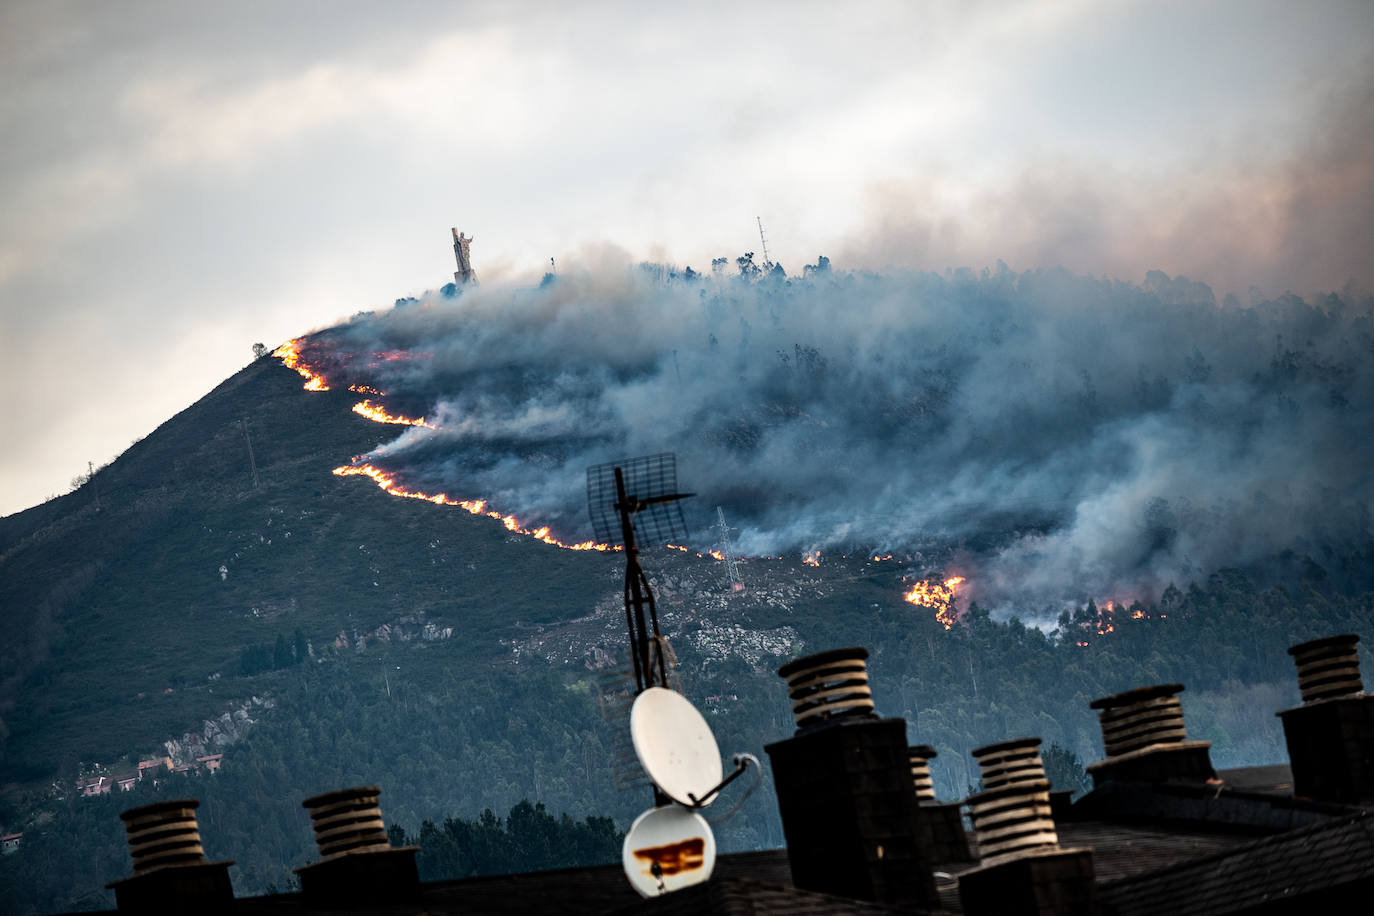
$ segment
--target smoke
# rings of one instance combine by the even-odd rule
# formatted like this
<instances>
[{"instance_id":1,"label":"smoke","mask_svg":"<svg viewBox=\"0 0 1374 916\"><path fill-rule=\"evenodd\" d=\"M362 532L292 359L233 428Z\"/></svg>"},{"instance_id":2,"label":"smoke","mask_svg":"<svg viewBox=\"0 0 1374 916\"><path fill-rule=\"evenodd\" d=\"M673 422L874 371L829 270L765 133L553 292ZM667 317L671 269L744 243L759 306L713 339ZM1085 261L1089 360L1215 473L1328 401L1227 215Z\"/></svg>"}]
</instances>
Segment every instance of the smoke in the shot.
<instances>
[{"instance_id":1,"label":"smoke","mask_svg":"<svg viewBox=\"0 0 1374 916\"><path fill-rule=\"evenodd\" d=\"M837 256L846 264L874 268L886 265L983 264L1000 257L1015 265L1062 265L1074 271L1137 277L1150 267L1206 278L1224 292L1273 296L1290 289L1303 294L1340 287L1351 280L1370 283L1370 253L1374 246L1374 159L1367 154L1374 141L1374 68L1365 61L1352 84L1313 107L1320 113L1310 135L1298 138L1292 154L1271 162L1271 145L1257 142L1223 156L1211 149L1188 169L1151 170L1048 156L1034 158L1010 181L981 184L961 197L952 189L967 186L960 169L924 163L918 177L887 179L869 186L865 229L845 244Z\"/></svg>"},{"instance_id":2,"label":"smoke","mask_svg":"<svg viewBox=\"0 0 1374 916\"><path fill-rule=\"evenodd\" d=\"M723 506L744 554L773 555L805 550L922 553L926 561L969 576L972 594L985 602L1039 609L1084 596L1138 598L1225 566L1260 566L1289 551L1333 565L1370 538L1374 487L1374 299L1354 291L1309 302L1290 296L1245 306L1191 280L1152 272L1140 286L1053 270L877 274L808 269L806 277L724 275L685 280L664 270L602 264L595 272L568 275L534 289L476 288L454 299L436 293L313 335L303 346L306 360L326 371L332 385L363 383L382 389L388 410L432 419L439 429L408 428L366 457L409 488L478 500L573 542L591 536L585 505L586 466L665 450L677 452L681 488L698 493L687 514L702 541L715 506Z\"/></svg>"}]
</instances>

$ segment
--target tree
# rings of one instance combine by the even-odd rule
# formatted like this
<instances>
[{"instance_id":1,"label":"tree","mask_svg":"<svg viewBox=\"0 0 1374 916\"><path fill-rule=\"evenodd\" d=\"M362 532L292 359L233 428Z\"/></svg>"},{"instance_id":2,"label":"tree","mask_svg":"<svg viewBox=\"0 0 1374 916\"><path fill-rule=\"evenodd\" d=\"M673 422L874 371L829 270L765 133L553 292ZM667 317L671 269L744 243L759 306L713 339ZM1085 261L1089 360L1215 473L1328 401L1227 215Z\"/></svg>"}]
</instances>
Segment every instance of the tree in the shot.
<instances>
[{"instance_id":1,"label":"tree","mask_svg":"<svg viewBox=\"0 0 1374 916\"><path fill-rule=\"evenodd\" d=\"M252 345L252 350L255 359L261 359L268 355L269 351L265 344L257 342Z\"/></svg>"}]
</instances>

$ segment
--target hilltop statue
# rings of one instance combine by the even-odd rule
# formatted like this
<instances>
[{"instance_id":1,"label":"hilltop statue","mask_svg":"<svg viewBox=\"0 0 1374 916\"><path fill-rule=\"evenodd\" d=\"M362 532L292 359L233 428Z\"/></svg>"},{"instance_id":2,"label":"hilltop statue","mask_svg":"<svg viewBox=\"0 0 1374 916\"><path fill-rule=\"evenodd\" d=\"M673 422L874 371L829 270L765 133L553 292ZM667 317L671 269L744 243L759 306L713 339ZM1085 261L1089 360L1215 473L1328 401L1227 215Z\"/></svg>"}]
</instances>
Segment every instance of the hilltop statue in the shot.
<instances>
[{"instance_id":1,"label":"hilltop statue","mask_svg":"<svg viewBox=\"0 0 1374 916\"><path fill-rule=\"evenodd\" d=\"M469 247L473 237L465 237L458 229L452 228L455 255L458 269L454 275L455 283L459 285L477 285L477 278L471 266Z\"/></svg>"}]
</instances>

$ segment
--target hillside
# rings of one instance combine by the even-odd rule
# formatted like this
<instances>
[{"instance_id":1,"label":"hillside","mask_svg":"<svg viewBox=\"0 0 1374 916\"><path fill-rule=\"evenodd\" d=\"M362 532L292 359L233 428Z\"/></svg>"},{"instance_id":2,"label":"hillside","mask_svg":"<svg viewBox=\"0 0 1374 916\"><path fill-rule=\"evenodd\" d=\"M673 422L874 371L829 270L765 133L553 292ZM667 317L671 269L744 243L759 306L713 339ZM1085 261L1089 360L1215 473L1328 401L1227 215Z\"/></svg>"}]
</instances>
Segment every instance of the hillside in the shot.
<instances>
[{"instance_id":1,"label":"hillside","mask_svg":"<svg viewBox=\"0 0 1374 916\"><path fill-rule=\"evenodd\" d=\"M509 362L492 368L470 362L492 345L420 351L426 328L458 320L437 301L399 308L306 338L302 345L345 382L386 352L390 409L419 417L436 385L460 392L489 425L477 430L456 412L439 416L467 439L373 422L353 411L362 396L339 384L313 392L279 358L260 358L136 444L77 491L0 521L0 604L9 638L0 651L0 827L25 833L22 850L0 861L0 883L16 888L16 913L110 905L101 885L127 870L117 811L156 797L198 796L209 856L234 858L240 894L287 886L312 851L299 800L347 784L380 784L386 816L416 834L423 821L509 810L525 797L575 817L612 816L622 828L649 802L645 788L617 789L617 718L603 719L603 693L614 693L625 641L619 556L561 549L459 507L397 497L332 469L391 460L404 485L420 487L456 475L445 441L483 483L496 511L545 506L559 536L576 537L581 481L567 469L610 447L634 455L641 441L567 425L589 401L585 380L606 384L602 400L659 409L640 389L725 358L732 368L751 355L716 356L725 335L700 338L701 354L631 360L607 373L594 368L598 355L520 343L520 300L496 316ZM789 498L835 516L810 490L764 498L745 486L718 487L742 466L763 467L771 436L786 438L789 479L832 477L839 495L882 496L857 445L845 466L803 449L836 427L827 411L875 417L876 456L934 448L917 436L937 431L962 441L959 386L984 384L946 348L940 370L916 364L879 399L858 396L879 360L830 361L797 347L719 415L694 413L706 432L683 442L682 484L701 490L691 550L656 549L645 556L686 694L709 714L723 752L755 752L792 730L777 665L801 652L851 644L869 646L878 710L907 718L910 737L941 751L933 769L940 796L960 797L976 779L968 749L1013 735L1036 734L1090 763L1101 754L1090 699L1144 684L1183 680L1190 734L1211 741L1217 766L1269 763L1284 753L1274 712L1298 698L1286 647L1304 639L1353 630L1374 641L1369 531L1355 523L1337 541L1289 524L1297 551L1247 545L1241 570L1188 555L1201 538L1213 552L1231 536L1219 529L1256 511L1204 513L1205 503L1115 519L1121 542L1153 549L1158 571L1191 556L1191 575L1099 605L1089 584L1059 583L1082 597L1047 615L1043 591L999 603L995 620L974 589L917 604L905 599L919 582L930 591L951 572L990 571L1070 516L1044 500L978 508L978 530L911 529L906 546L875 556L860 532L820 549L743 560L736 589L720 562L697 554L712 537L701 520L722 502L732 520L777 517ZM1370 338L1368 312L1285 302L1262 314L1269 325L1322 327L1334 356L1280 350L1261 375L1241 364L1215 384L1196 366L1158 384L1101 378L1096 408L1073 394L1072 411L1105 429L1146 428L1184 396L1220 399L1247 383L1289 417L1307 406L1344 428L1371 408L1366 375L1350 354ZM763 310L751 346L769 348L768 333L787 334L782 306L772 332L766 309L820 293L852 296L877 282L857 278L835 287L725 287L713 301L690 290L670 294L705 303L719 325L741 324L726 308ZM99 767L112 776L168 749L223 752L221 771L141 781L129 796L80 797L74 785ZM725 850L777 845L782 841L766 775L757 795L717 833ZM1025 318L1014 282L994 277L973 285L979 296L1010 298L980 317L989 340ZM1161 313L1246 325L1260 319L1159 303ZM1243 418L1245 441L1267 443L1263 415ZM1150 318L1147 295L1128 293L1134 322ZM1090 477L1128 474L1098 453ZM1062 469L1079 456L1043 453L1036 460ZM1158 353L1160 367L1188 364L1191 354ZM965 286L923 279L951 297ZM1178 409L1212 422L1194 399ZM75 881L65 862L94 863ZM1023 445L1049 449L1054 433ZM1297 504L1301 487L1274 494Z\"/></svg>"},{"instance_id":2,"label":"hillside","mask_svg":"<svg viewBox=\"0 0 1374 916\"><path fill-rule=\"evenodd\" d=\"M459 628L463 636L450 647L464 663L496 656L515 629L585 614L607 585L613 564L605 557L575 557L522 538L511 544L503 528L485 519L396 499L328 473L337 460L375 445L377 427L349 411L353 399L330 392L310 396L277 360L263 359L249 366L131 448L79 491L4 520L0 544L0 606L7 608L3 695L5 784L73 774L77 761L101 761L151 748L265 688L258 678L236 675L242 649L301 631L320 655L341 632L352 638L407 616ZM247 419L260 483L254 488L240 419Z\"/></svg>"}]
</instances>

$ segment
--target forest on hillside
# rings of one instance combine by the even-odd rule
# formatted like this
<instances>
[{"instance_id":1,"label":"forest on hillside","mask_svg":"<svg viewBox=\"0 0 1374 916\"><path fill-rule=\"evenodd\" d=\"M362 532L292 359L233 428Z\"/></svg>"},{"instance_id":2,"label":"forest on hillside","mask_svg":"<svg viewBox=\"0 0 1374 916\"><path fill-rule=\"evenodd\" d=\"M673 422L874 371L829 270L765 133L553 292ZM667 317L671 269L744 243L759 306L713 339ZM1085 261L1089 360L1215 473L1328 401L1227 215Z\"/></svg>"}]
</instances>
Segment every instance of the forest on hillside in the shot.
<instances>
[{"instance_id":1,"label":"forest on hillside","mask_svg":"<svg viewBox=\"0 0 1374 916\"><path fill-rule=\"evenodd\" d=\"M276 702L245 741L227 749L219 774L175 778L98 798L67 797L43 804L43 815L26 824L22 848L0 860L9 913L38 913L113 905L103 885L130 870L118 811L161 798L197 796L207 857L234 859L235 892L246 896L293 888L291 869L314 861L313 838L300 800L323 791L362 783L382 786L382 811L396 838L419 839L429 869L459 868L466 874L512 867L494 848L516 857L534 855L505 834L518 828L533 836L575 830L584 861L615 858L613 836L652 801L646 787L617 792L610 763L617 724L601 720L598 679L585 668L527 661L517 666L465 673L428 668L426 653L380 645L333 665L294 665L277 672ZM1213 762L1220 767L1280 762L1286 757L1275 711L1298 703L1297 681L1286 649L1298 641L1339 632L1372 632L1374 595L1333 591L1314 568L1305 583L1258 590L1249 578L1227 570L1184 588L1169 588L1157 603L1105 610L1089 603L1065 615L1052 633L1011 620L1000 624L978 606L965 608L961 621L948 631L926 610L902 604L861 611L848 602L793 611L807 651L850 645L867 645L878 712L906 717L910 741L933 744L940 753L932 767L941 798L962 798L977 776L970 749L1002 738L1034 735L1087 763L1102 756L1090 699L1136 686L1181 680L1190 737L1211 741ZM725 851L775 847L783 843L763 745L792 733L783 683L772 670L782 657L754 667L738 659L708 662L685 649L679 653L684 691L706 709L724 755L748 750L764 761L763 783L733 818L715 828ZM531 867L557 867L563 860L533 857ZM738 696L738 701L706 705L705 696Z\"/></svg>"}]
</instances>

